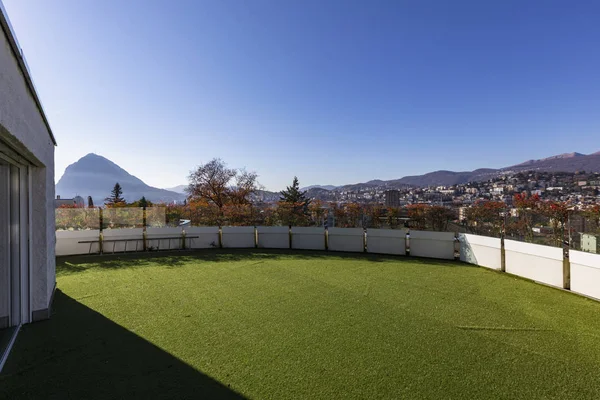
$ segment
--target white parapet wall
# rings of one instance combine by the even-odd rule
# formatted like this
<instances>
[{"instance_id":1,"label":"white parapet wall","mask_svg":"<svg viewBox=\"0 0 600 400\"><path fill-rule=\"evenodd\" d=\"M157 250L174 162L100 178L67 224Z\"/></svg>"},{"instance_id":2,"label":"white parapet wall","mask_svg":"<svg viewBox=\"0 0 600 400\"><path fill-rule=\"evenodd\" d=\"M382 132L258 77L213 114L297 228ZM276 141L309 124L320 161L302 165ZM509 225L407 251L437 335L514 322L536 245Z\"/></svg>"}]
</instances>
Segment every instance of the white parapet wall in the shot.
<instances>
[{"instance_id":1,"label":"white parapet wall","mask_svg":"<svg viewBox=\"0 0 600 400\"><path fill-rule=\"evenodd\" d=\"M215 226L213 227L185 227L186 241L186 247L192 249L219 248L219 228Z\"/></svg>"},{"instance_id":2,"label":"white parapet wall","mask_svg":"<svg viewBox=\"0 0 600 400\"><path fill-rule=\"evenodd\" d=\"M290 249L290 238L289 234L290 232L289 227L279 226L257 226L258 242L258 247L262 248L283 249Z\"/></svg>"},{"instance_id":3,"label":"white parapet wall","mask_svg":"<svg viewBox=\"0 0 600 400\"><path fill-rule=\"evenodd\" d=\"M505 252L506 272L554 286L559 287L563 287L563 250L560 248L521 242L510 240L505 240Z\"/></svg>"},{"instance_id":4,"label":"white parapet wall","mask_svg":"<svg viewBox=\"0 0 600 400\"><path fill-rule=\"evenodd\" d=\"M453 232L436 232L411 230L410 232L409 247L411 256L424 257L453 260L454 258L454 247L455 237Z\"/></svg>"},{"instance_id":5,"label":"white parapet wall","mask_svg":"<svg viewBox=\"0 0 600 400\"><path fill-rule=\"evenodd\" d=\"M399 255L406 255L406 235L407 231L403 229L367 229L367 251L370 253L384 254Z\"/></svg>"},{"instance_id":6,"label":"white parapet wall","mask_svg":"<svg viewBox=\"0 0 600 400\"><path fill-rule=\"evenodd\" d=\"M460 248L460 260L469 263L497 270L501 270L501 240L497 238L488 237L470 234L459 234Z\"/></svg>"},{"instance_id":7,"label":"white parapet wall","mask_svg":"<svg viewBox=\"0 0 600 400\"><path fill-rule=\"evenodd\" d=\"M222 227L223 248L253 248L257 237L259 248L289 249L289 238L291 233L293 250L325 250L325 229L315 227L281 227L250 227ZM506 272L553 286L563 287L563 250L559 248L509 240L505 240L505 252ZM600 255L570 250L571 291L600 300ZM461 261L497 270L501 269L501 239L468 234L459 234ZM411 256L445 259L454 259L455 234L447 232L411 231L409 240ZM61 256L99 253L100 230L56 231L56 255ZM371 253L405 255L406 251L406 230L368 229L366 237L367 252ZM143 251L143 228L128 229L107 229L102 232L104 240L103 253ZM364 233L362 228L328 228L329 251L364 252ZM161 250L181 248L183 232L181 227L146 228L147 247L155 247ZM186 248L194 249L219 248L219 227L186 227Z\"/></svg>"},{"instance_id":8,"label":"white parapet wall","mask_svg":"<svg viewBox=\"0 0 600 400\"><path fill-rule=\"evenodd\" d=\"M255 228L246 226L229 226L227 227L222 227L222 240L224 248L255 248Z\"/></svg>"},{"instance_id":9,"label":"white parapet wall","mask_svg":"<svg viewBox=\"0 0 600 400\"><path fill-rule=\"evenodd\" d=\"M56 256L88 254L94 254L99 253L99 238L100 230L79 230L75 231L56 231ZM94 241L97 243L79 243L83 241Z\"/></svg>"},{"instance_id":10,"label":"white parapet wall","mask_svg":"<svg viewBox=\"0 0 600 400\"><path fill-rule=\"evenodd\" d=\"M569 254L571 273L571 290L578 293L600 300L600 255L598 254L589 253L571 250Z\"/></svg>"},{"instance_id":11,"label":"white parapet wall","mask_svg":"<svg viewBox=\"0 0 600 400\"><path fill-rule=\"evenodd\" d=\"M103 253L122 252L128 252L139 251L143 249L143 228L134 228L128 229L107 229L102 231L103 239ZM113 240L118 240L118 242L110 242Z\"/></svg>"},{"instance_id":12,"label":"white parapet wall","mask_svg":"<svg viewBox=\"0 0 600 400\"><path fill-rule=\"evenodd\" d=\"M325 250L325 229L316 227L291 227L292 237L292 248L295 249L320 250Z\"/></svg>"},{"instance_id":13,"label":"white parapet wall","mask_svg":"<svg viewBox=\"0 0 600 400\"><path fill-rule=\"evenodd\" d=\"M361 228L328 228L328 249L332 251L355 252L364 252L364 230Z\"/></svg>"},{"instance_id":14,"label":"white parapet wall","mask_svg":"<svg viewBox=\"0 0 600 400\"><path fill-rule=\"evenodd\" d=\"M167 250L182 249L182 243L183 231L181 227L161 227L159 228L146 228L146 243L148 249Z\"/></svg>"}]
</instances>

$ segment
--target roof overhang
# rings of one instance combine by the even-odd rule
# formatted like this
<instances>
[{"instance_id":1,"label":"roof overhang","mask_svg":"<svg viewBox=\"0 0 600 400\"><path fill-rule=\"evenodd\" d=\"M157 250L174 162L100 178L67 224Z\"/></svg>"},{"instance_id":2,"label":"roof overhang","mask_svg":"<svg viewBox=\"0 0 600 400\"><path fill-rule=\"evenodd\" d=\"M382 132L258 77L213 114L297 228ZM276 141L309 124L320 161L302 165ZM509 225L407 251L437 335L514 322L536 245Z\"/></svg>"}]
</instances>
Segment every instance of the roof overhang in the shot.
<instances>
[{"instance_id":1,"label":"roof overhang","mask_svg":"<svg viewBox=\"0 0 600 400\"><path fill-rule=\"evenodd\" d=\"M16 60L23 75L26 84L33 98L45 124L53 144L57 146L57 143L39 98L32 79L25 59L9 20L8 16L3 4L0 0L0 24L5 35L10 45Z\"/></svg>"}]
</instances>

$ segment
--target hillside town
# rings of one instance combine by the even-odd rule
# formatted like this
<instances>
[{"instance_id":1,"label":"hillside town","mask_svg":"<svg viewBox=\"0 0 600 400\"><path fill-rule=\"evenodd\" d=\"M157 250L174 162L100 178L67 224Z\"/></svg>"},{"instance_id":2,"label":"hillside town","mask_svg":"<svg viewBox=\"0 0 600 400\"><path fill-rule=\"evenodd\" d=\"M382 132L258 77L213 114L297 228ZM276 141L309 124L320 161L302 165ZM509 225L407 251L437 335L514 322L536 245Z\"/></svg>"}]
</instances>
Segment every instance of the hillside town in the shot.
<instances>
[{"instance_id":1,"label":"hillside town","mask_svg":"<svg viewBox=\"0 0 600 400\"><path fill-rule=\"evenodd\" d=\"M521 172L502 176L485 181L447 186L409 187L398 189L378 185L370 186L364 185L353 190L347 190L343 188L331 190L312 188L307 193L310 198L326 202L370 204L377 204L392 207L399 207L414 204L422 204L439 205L459 207L468 206L480 200L502 201L511 207L514 194L525 192L529 195L537 195L544 200L567 202L572 206L584 208L589 205L596 204L600 201L600 173L536 172Z\"/></svg>"}]
</instances>

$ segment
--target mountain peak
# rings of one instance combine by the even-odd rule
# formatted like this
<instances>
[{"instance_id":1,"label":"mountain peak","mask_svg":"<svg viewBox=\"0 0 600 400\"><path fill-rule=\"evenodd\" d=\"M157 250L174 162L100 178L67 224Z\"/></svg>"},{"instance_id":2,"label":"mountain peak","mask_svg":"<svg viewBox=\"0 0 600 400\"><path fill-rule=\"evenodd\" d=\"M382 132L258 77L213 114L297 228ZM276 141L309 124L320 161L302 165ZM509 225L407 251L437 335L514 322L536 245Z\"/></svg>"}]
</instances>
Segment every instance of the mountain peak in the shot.
<instances>
[{"instance_id":1,"label":"mountain peak","mask_svg":"<svg viewBox=\"0 0 600 400\"><path fill-rule=\"evenodd\" d=\"M113 162L104 157L95 153L89 153L87 154L74 163L75 164L82 161L95 160L101 160L111 163Z\"/></svg>"},{"instance_id":2,"label":"mountain peak","mask_svg":"<svg viewBox=\"0 0 600 400\"><path fill-rule=\"evenodd\" d=\"M585 156L584 154L576 152L571 152L569 153L565 153L549 157L541 159L540 161L552 160L559 159L572 158L576 157L580 157Z\"/></svg>"},{"instance_id":3,"label":"mountain peak","mask_svg":"<svg viewBox=\"0 0 600 400\"><path fill-rule=\"evenodd\" d=\"M74 163L69 165L66 169L65 174L80 171L87 172L92 171L98 173L111 173L116 175L131 176L126 171L110 160L94 153L89 153Z\"/></svg>"},{"instance_id":4,"label":"mountain peak","mask_svg":"<svg viewBox=\"0 0 600 400\"><path fill-rule=\"evenodd\" d=\"M66 168L65 172L56 185L56 194L66 198L70 198L77 194L85 197L92 196L95 204L101 204L117 182L122 186L124 198L128 201L135 201L143 196L153 202L171 202L175 200L182 200L186 197L179 193L151 187L138 178L132 175L112 161L100 155L93 153L89 153Z\"/></svg>"},{"instance_id":5,"label":"mountain peak","mask_svg":"<svg viewBox=\"0 0 600 400\"><path fill-rule=\"evenodd\" d=\"M96 157L105 158L95 153L89 153L83 157L82 156L82 160L83 158L92 157Z\"/></svg>"},{"instance_id":6,"label":"mountain peak","mask_svg":"<svg viewBox=\"0 0 600 400\"><path fill-rule=\"evenodd\" d=\"M568 153L564 153L544 158L540 159L531 159L526 161L519 164L514 165L513 167L525 167L530 166L534 164L542 162L546 162L556 160L561 160L577 158L582 157L586 157L586 155L581 153L575 152Z\"/></svg>"}]
</instances>

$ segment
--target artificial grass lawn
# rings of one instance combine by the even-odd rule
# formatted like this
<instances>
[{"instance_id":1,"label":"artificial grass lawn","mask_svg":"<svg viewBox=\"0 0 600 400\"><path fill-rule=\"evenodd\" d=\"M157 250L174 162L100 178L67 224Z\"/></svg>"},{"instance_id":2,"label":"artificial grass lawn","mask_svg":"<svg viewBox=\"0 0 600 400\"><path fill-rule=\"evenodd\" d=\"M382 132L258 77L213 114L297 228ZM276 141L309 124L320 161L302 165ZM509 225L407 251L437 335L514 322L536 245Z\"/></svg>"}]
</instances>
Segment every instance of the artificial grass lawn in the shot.
<instances>
[{"instance_id":1,"label":"artificial grass lawn","mask_svg":"<svg viewBox=\"0 0 600 400\"><path fill-rule=\"evenodd\" d=\"M555 398L600 399L600 303L497 272L458 263L398 257L299 252L213 250L209 252L83 257L58 260L58 290L52 319L24 327L0 380L0 398L250 398L273 399L298 398L465 398Z\"/></svg>"}]
</instances>

